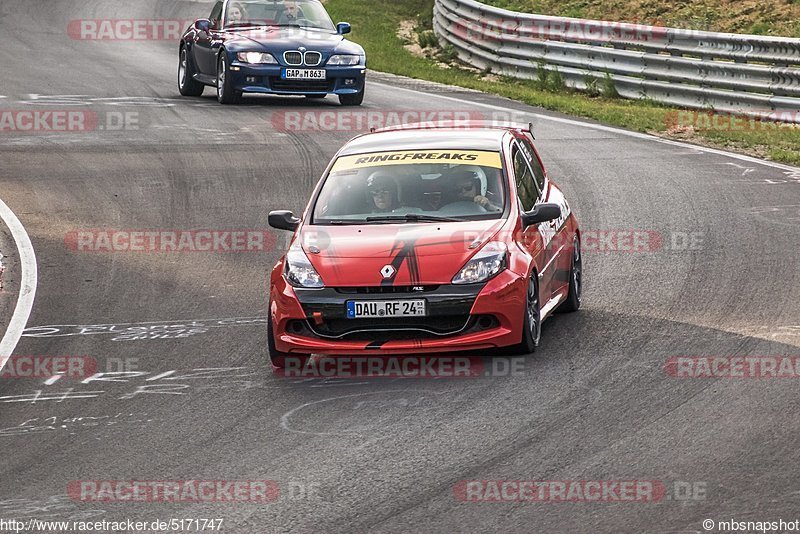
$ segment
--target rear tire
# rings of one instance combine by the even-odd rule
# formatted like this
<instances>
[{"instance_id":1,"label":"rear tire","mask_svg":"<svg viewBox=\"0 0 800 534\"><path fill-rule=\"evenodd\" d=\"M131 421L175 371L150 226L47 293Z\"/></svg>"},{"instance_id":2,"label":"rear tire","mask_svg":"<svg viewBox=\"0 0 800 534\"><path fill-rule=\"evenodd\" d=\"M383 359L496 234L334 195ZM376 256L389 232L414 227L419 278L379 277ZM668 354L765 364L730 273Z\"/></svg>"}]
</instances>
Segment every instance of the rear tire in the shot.
<instances>
[{"instance_id":1,"label":"rear tire","mask_svg":"<svg viewBox=\"0 0 800 534\"><path fill-rule=\"evenodd\" d=\"M223 50L220 54L218 61L217 76L217 98L218 102L224 105L239 103L242 93L234 91L231 82L226 52Z\"/></svg>"},{"instance_id":2,"label":"rear tire","mask_svg":"<svg viewBox=\"0 0 800 534\"><path fill-rule=\"evenodd\" d=\"M365 93L365 89L363 89L359 92L354 94L347 94L339 95L339 101L341 105L346 106L360 106L363 102Z\"/></svg>"},{"instance_id":3,"label":"rear tire","mask_svg":"<svg viewBox=\"0 0 800 534\"><path fill-rule=\"evenodd\" d=\"M558 312L575 312L581 307L581 296L583 284L582 277L582 257L580 249L580 243L576 235L573 241L573 245L571 265L569 276L570 279L568 295L565 301L557 309Z\"/></svg>"},{"instance_id":4,"label":"rear tire","mask_svg":"<svg viewBox=\"0 0 800 534\"><path fill-rule=\"evenodd\" d=\"M179 54L178 77L178 85L179 91L182 96L201 96L206 86L193 78L194 70L190 60L185 46L182 46Z\"/></svg>"},{"instance_id":5,"label":"rear tire","mask_svg":"<svg viewBox=\"0 0 800 534\"><path fill-rule=\"evenodd\" d=\"M273 368L277 368L282 369L286 367L286 358L295 358L299 360L299 367L305 366L305 365L310 355L294 354L278 351L276 347L271 313L268 311L267 334L267 337L269 356ZM268 310L269 310L272 306L268 306Z\"/></svg>"},{"instance_id":6,"label":"rear tire","mask_svg":"<svg viewBox=\"0 0 800 534\"><path fill-rule=\"evenodd\" d=\"M526 296L526 303L523 321L523 326L522 339L521 343L512 347L510 352L517 355L534 353L539 344L541 333L541 310L539 297L538 276L534 270L531 275Z\"/></svg>"}]
</instances>

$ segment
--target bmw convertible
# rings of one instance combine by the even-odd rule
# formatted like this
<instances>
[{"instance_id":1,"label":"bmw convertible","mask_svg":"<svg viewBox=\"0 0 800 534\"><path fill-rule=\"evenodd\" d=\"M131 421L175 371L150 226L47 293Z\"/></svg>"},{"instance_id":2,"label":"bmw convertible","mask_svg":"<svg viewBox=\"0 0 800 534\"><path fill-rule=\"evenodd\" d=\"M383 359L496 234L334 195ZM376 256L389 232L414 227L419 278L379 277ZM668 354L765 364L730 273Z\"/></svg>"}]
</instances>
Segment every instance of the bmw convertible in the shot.
<instances>
[{"instance_id":1,"label":"bmw convertible","mask_svg":"<svg viewBox=\"0 0 800 534\"><path fill-rule=\"evenodd\" d=\"M226 0L215 3L209 18L195 21L182 36L179 47L178 85L182 96L201 96L206 85L215 87L218 101L223 104L237 104L244 93L303 95L309 98L324 98L331 93L337 95L342 105L357 106L363 102L365 90L366 56L362 47L344 38L351 29L349 23L343 22L334 25L322 4L317 0Z\"/></svg>"},{"instance_id":2,"label":"bmw convertible","mask_svg":"<svg viewBox=\"0 0 800 534\"><path fill-rule=\"evenodd\" d=\"M402 126L361 135L347 143L331 161L301 218L286 210L269 213L270 226L295 232L287 253L272 269L268 313L268 348L273 366L283 367L289 356L300 359L316 353L333 355L422 353L507 348L518 353L531 353L539 343L542 322L555 311L576 311L581 305L582 265L579 225L562 191L546 173L529 128L471 123L469 129L423 125Z\"/></svg>"}]
</instances>

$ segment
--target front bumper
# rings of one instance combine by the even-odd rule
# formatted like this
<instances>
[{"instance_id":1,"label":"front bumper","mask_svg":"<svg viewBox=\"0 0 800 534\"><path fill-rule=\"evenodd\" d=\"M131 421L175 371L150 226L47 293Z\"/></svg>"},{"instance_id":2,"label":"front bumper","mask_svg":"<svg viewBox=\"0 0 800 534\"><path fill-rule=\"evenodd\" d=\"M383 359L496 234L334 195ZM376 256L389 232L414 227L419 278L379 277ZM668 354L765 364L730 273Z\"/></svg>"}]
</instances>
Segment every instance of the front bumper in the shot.
<instances>
[{"instance_id":1,"label":"front bumper","mask_svg":"<svg viewBox=\"0 0 800 534\"><path fill-rule=\"evenodd\" d=\"M321 66L314 69L326 69L326 80L281 80L281 71L287 67L276 65L256 65L233 61L230 67L230 76L235 91L254 93L299 95L310 94L314 95L325 94L334 94L341 95L358 93L364 89L366 73L366 67L362 66L346 67L331 67Z\"/></svg>"},{"instance_id":2,"label":"front bumper","mask_svg":"<svg viewBox=\"0 0 800 534\"><path fill-rule=\"evenodd\" d=\"M488 349L518 344L521 340L527 280L507 269L485 284L426 286L424 291L413 291L409 288L329 288L314 290L292 288L281 276L271 290L271 313L276 347L281 352L306 354L315 353L334 355L424 353ZM427 300L428 316L417 319L346 319L345 314L345 301L350 300L420 299Z\"/></svg>"}]
</instances>

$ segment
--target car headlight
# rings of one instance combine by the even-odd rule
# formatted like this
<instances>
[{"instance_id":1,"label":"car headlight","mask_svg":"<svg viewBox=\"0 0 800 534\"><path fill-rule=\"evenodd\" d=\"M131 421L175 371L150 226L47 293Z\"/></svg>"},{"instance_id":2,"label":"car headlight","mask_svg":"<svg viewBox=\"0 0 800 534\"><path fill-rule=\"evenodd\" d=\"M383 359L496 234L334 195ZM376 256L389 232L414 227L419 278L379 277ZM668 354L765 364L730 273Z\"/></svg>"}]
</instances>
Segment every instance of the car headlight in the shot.
<instances>
[{"instance_id":1,"label":"car headlight","mask_svg":"<svg viewBox=\"0 0 800 534\"><path fill-rule=\"evenodd\" d=\"M499 242L489 242L476 254L470 259L453 279L452 284L463 284L483 282L488 280L503 270L507 267L507 258L508 254L506 244Z\"/></svg>"},{"instance_id":2,"label":"car headlight","mask_svg":"<svg viewBox=\"0 0 800 534\"><path fill-rule=\"evenodd\" d=\"M255 52L238 52L237 55L237 59L241 62L252 64L278 64L277 60L269 53Z\"/></svg>"},{"instance_id":3,"label":"car headlight","mask_svg":"<svg viewBox=\"0 0 800 534\"><path fill-rule=\"evenodd\" d=\"M310 288L320 288L324 287L323 281L309 260L302 248L298 247L292 247L287 253L285 261L285 275L290 284L295 287Z\"/></svg>"},{"instance_id":4,"label":"car headlight","mask_svg":"<svg viewBox=\"0 0 800 534\"><path fill-rule=\"evenodd\" d=\"M327 65L352 66L359 65L361 62L362 56L354 55L334 55L328 60Z\"/></svg>"}]
</instances>

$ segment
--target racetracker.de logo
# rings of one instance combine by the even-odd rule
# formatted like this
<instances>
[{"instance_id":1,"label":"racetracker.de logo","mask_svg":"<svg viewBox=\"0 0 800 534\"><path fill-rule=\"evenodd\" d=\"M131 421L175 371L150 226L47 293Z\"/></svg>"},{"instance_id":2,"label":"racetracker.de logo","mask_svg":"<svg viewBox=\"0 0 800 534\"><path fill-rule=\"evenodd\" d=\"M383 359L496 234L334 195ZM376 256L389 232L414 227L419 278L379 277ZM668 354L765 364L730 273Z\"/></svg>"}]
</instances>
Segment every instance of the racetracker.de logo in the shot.
<instances>
[{"instance_id":1,"label":"racetracker.de logo","mask_svg":"<svg viewBox=\"0 0 800 534\"><path fill-rule=\"evenodd\" d=\"M115 252L262 252L274 250L276 242L275 234L268 230L261 229L245 230L158 230L145 229L141 230L79 230L68 232L65 237L65 245L71 250L78 252L96 252L100 253Z\"/></svg>"},{"instance_id":2,"label":"racetracker.de logo","mask_svg":"<svg viewBox=\"0 0 800 534\"><path fill-rule=\"evenodd\" d=\"M0 110L0 132L42 133L57 132L85 132L95 130L98 124L98 117L96 112L79 110Z\"/></svg>"},{"instance_id":3,"label":"racetracker.de logo","mask_svg":"<svg viewBox=\"0 0 800 534\"><path fill-rule=\"evenodd\" d=\"M800 378L800 356L708 356L704 357L676 356L668 359L664 367L666 374L676 378Z\"/></svg>"},{"instance_id":4,"label":"racetracker.de logo","mask_svg":"<svg viewBox=\"0 0 800 534\"><path fill-rule=\"evenodd\" d=\"M561 480L557 481L493 480L461 480L454 486L453 493L457 500L467 502L489 502L493 503L528 502L556 503L561 502L598 502L611 503L634 502L658 502L666 496L666 487L662 481L640 480Z\"/></svg>"},{"instance_id":5,"label":"racetracker.de logo","mask_svg":"<svg viewBox=\"0 0 800 534\"><path fill-rule=\"evenodd\" d=\"M0 379L9 378L48 378L58 375L71 379L80 379L94 375L97 371L97 362L94 358L86 356L37 356L20 355L11 356L0 371Z\"/></svg>"},{"instance_id":6,"label":"racetracker.de logo","mask_svg":"<svg viewBox=\"0 0 800 534\"><path fill-rule=\"evenodd\" d=\"M535 20L500 19L480 18L476 20L461 18L452 23L448 31L464 41L473 42L487 41L492 42L502 41L511 43L551 41L616 42L653 42L664 41L667 35L666 27L629 23L573 19L552 18Z\"/></svg>"},{"instance_id":7,"label":"racetracker.de logo","mask_svg":"<svg viewBox=\"0 0 800 534\"><path fill-rule=\"evenodd\" d=\"M359 132L416 123L420 123L434 127L450 127L458 129L470 129L470 121L495 120L480 112L464 110L325 110L309 110L307 111L293 111L277 112L272 114L272 126L278 131L336 131Z\"/></svg>"},{"instance_id":8,"label":"racetracker.de logo","mask_svg":"<svg viewBox=\"0 0 800 534\"><path fill-rule=\"evenodd\" d=\"M68 22L67 33L72 40L102 40L106 41L153 40L165 40L176 41L181 38L184 30L194 23L194 20L171 19L75 19Z\"/></svg>"},{"instance_id":9,"label":"racetracker.de logo","mask_svg":"<svg viewBox=\"0 0 800 534\"><path fill-rule=\"evenodd\" d=\"M760 131L782 129L793 129L800 128L800 111L794 110L779 110L755 110L746 115L722 112L681 110L668 112L664 118L666 127L673 132L690 129L695 130L707 130L728 132L733 131Z\"/></svg>"},{"instance_id":10,"label":"racetracker.de logo","mask_svg":"<svg viewBox=\"0 0 800 534\"><path fill-rule=\"evenodd\" d=\"M524 358L494 358L486 362L481 357L453 356L395 356L375 355L377 356L331 357L325 356L306 358L291 356L286 357L284 367L274 369L274 375L290 378L471 378L486 376L514 376L524 373Z\"/></svg>"},{"instance_id":11,"label":"racetracker.de logo","mask_svg":"<svg viewBox=\"0 0 800 534\"><path fill-rule=\"evenodd\" d=\"M67 487L67 494L73 501L88 502L160 502L183 503L202 503L225 502L270 503L277 501L280 495L280 490L276 481L266 480L94 480L72 480Z\"/></svg>"}]
</instances>

